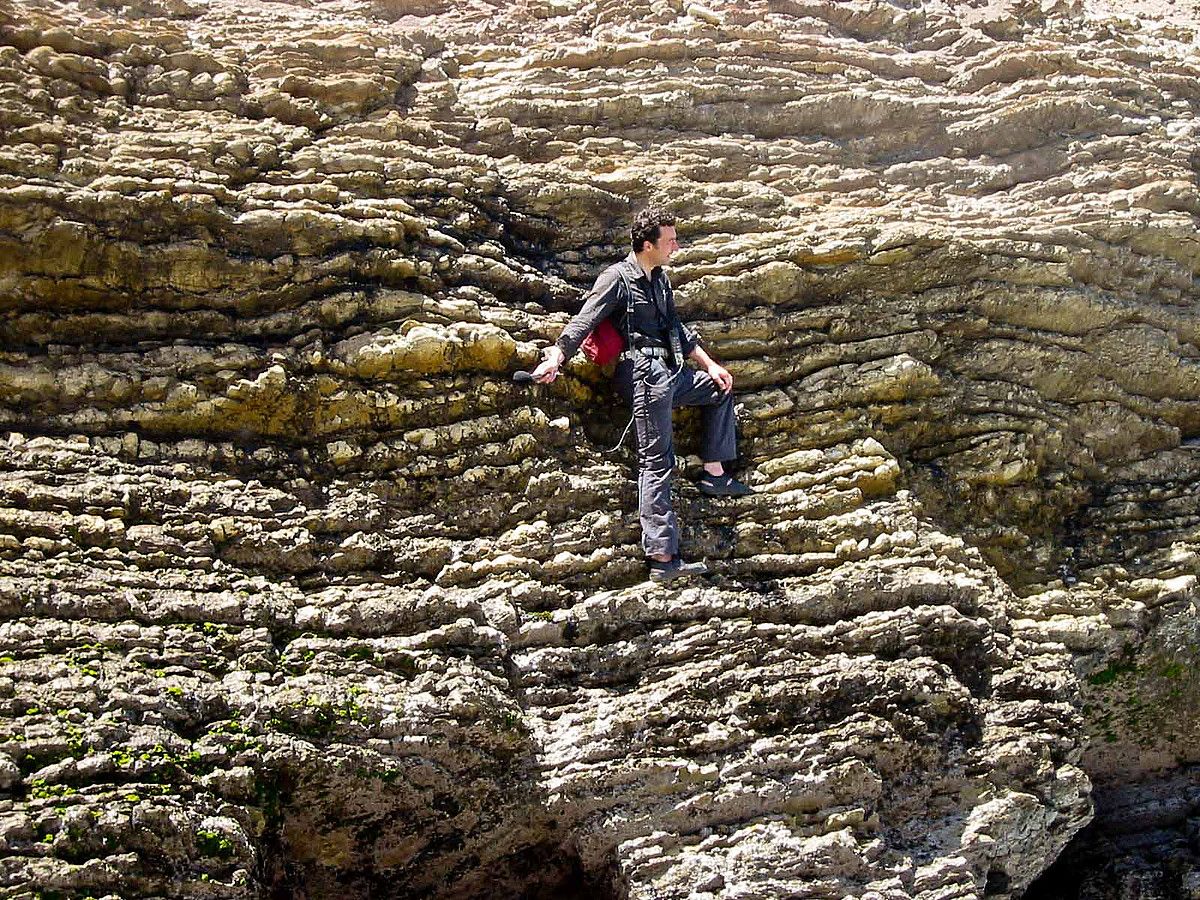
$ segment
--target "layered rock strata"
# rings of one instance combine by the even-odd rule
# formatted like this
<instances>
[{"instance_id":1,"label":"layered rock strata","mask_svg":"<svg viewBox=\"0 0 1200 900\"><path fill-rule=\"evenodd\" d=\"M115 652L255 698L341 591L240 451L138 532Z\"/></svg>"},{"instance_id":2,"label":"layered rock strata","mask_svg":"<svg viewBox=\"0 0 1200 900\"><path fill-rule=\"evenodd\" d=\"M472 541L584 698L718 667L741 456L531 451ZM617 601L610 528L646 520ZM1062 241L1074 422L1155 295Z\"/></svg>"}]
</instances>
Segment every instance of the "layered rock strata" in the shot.
<instances>
[{"instance_id":1,"label":"layered rock strata","mask_svg":"<svg viewBox=\"0 0 1200 900\"><path fill-rule=\"evenodd\" d=\"M1102 816L1194 783L1193 664L1200 416L1195 302L1197 36L1185 17L1140 20L1074 4L896 7L886 3L572 4L109 2L6 6L0 26L0 407L4 640L3 887L14 896L558 896L569 890L630 897L970 897L1021 895L1090 816L1089 772ZM556 388L518 393L506 379L556 333L601 265L621 254L629 213L648 197L671 203L687 246L671 268L680 306L739 382L744 463L759 496L714 504L681 487L687 547L719 570L705 585L667 592L643 584L629 453L605 454L625 423L601 375L580 362ZM1187 832L1191 799L1135 834ZM1134 680L1146 718L1109 688ZM1121 800L1130 773L1154 790ZM1181 846L1178 885L1195 878Z\"/></svg>"},{"instance_id":2,"label":"layered rock strata","mask_svg":"<svg viewBox=\"0 0 1200 900\"><path fill-rule=\"evenodd\" d=\"M98 439L9 438L0 483L8 514L3 640L6 784L14 803L4 821L5 881L70 894L253 896L287 886L310 896L532 896L573 886L633 897L813 895L891 897L1004 895L1031 882L1090 814L1068 656L1060 646L1015 638L1007 610L1013 597L975 551L931 526L907 491L897 491L898 464L876 441L792 454L763 463L761 494L706 511L689 489L683 505L724 541L725 574L710 584L673 592L638 584L633 503L577 514L566 485L538 494L547 479L562 479L557 459L516 467L536 514L485 540L451 535L456 525L433 514L403 519L390 501L349 482L262 484L193 460L149 464ZM595 461L588 493L632 500L618 467ZM403 572L405 557L429 561L446 556L436 573ZM596 551L596 534L619 539Z\"/></svg>"}]
</instances>

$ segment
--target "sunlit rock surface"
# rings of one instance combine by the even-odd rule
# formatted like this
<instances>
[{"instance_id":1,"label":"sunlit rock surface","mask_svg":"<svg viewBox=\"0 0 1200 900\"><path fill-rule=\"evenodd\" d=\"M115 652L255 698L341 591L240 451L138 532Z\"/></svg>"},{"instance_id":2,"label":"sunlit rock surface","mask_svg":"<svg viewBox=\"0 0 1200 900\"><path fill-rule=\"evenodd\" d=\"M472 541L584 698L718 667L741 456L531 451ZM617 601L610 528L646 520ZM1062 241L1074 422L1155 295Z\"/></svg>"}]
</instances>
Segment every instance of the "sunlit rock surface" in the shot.
<instances>
[{"instance_id":1,"label":"sunlit rock surface","mask_svg":"<svg viewBox=\"0 0 1200 900\"><path fill-rule=\"evenodd\" d=\"M1200 403L1196 149L1200 64L1194 8L1039 4L477 2L87 2L0 6L0 755L0 889L15 897L297 897L960 898L1021 896L1094 815L1097 841L1071 849L1094 897L1197 889L1196 595ZM744 476L759 492L741 501L706 501L681 477L676 495L689 555L708 557L715 576L677 591L649 586L640 556L631 449L610 453L626 421L602 374L581 359L553 388L514 389L507 374L530 366L603 265L625 253L630 214L651 199L676 210L685 246L670 269L681 309L738 380ZM696 421L682 417L681 449L691 451Z\"/></svg>"}]
</instances>

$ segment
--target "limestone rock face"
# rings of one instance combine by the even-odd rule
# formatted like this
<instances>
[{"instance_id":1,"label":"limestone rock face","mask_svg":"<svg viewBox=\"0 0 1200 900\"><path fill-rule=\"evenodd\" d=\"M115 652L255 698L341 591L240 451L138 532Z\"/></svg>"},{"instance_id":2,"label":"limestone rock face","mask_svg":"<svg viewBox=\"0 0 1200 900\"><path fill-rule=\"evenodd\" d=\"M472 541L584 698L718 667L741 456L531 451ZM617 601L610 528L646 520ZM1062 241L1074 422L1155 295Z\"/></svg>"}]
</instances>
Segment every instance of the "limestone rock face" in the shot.
<instances>
[{"instance_id":1,"label":"limestone rock face","mask_svg":"<svg viewBox=\"0 0 1200 900\"><path fill-rule=\"evenodd\" d=\"M359 484L242 481L199 461L148 465L90 440L9 439L0 489L13 513L2 638L14 810L6 825L9 880L34 879L48 888L160 894L169 878L187 893L222 884L226 896L254 896L274 883L299 884L311 896L369 895L531 896L540 879L548 891L578 875L631 896L862 891L895 898L1029 883L1089 814L1068 656L1062 647L1013 637L1010 591L975 551L931 526L908 491L897 490L898 465L875 440L772 459L762 493L708 517L728 542L729 573L710 584L671 592L634 582L632 496L616 466L597 463L587 484L619 501L579 516L535 498L538 483L561 475L553 458L525 481L542 518L481 540L436 537L456 525L431 514L383 520L386 504ZM617 531L626 543L593 550L599 536ZM684 490L685 510L703 515L693 491Z\"/></svg>"},{"instance_id":2,"label":"limestone rock face","mask_svg":"<svg viewBox=\"0 0 1200 900\"><path fill-rule=\"evenodd\" d=\"M1101 842L1072 849L1096 897L1142 887L1181 897L1197 885L1196 625L1200 452L1196 109L1200 88L1195 10L1062 2L522 2L25 0L0 6L0 881L6 896L240 898L961 898L1022 896L1094 814ZM630 215L649 200L675 211L684 245L670 269L680 309L737 379L747 499L709 502L682 479L675 493L689 555L709 558L714 577L670 591L644 581L630 449L612 452L626 418L602 374L580 359L552 388L515 389L507 378L554 338L602 266L625 254ZM682 473L694 473L695 417L680 418Z\"/></svg>"}]
</instances>

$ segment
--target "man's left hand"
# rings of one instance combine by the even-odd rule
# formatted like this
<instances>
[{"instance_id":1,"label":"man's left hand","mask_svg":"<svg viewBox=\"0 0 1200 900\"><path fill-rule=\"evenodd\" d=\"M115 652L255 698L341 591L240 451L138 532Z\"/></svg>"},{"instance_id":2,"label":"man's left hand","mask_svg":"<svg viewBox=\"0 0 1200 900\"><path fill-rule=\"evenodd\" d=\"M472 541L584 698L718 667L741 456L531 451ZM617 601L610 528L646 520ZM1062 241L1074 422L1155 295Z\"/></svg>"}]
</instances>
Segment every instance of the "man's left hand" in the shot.
<instances>
[{"instance_id":1,"label":"man's left hand","mask_svg":"<svg viewBox=\"0 0 1200 900\"><path fill-rule=\"evenodd\" d=\"M715 362L711 362L707 369L709 375L723 392L727 393L732 390L733 382L733 378L729 371L719 364Z\"/></svg>"}]
</instances>

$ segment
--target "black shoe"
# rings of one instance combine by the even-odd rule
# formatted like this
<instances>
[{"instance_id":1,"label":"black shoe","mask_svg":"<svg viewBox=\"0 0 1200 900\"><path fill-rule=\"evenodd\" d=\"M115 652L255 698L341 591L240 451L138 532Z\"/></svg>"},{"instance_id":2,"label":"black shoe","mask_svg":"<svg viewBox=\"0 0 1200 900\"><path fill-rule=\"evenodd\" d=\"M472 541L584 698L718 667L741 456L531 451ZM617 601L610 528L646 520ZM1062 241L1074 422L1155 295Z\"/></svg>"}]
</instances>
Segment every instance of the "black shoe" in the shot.
<instances>
[{"instance_id":1,"label":"black shoe","mask_svg":"<svg viewBox=\"0 0 1200 900\"><path fill-rule=\"evenodd\" d=\"M679 556L675 556L669 561L664 562L652 559L649 560L649 577L652 582L667 582L680 578L703 575L708 573L708 566L702 562L684 562Z\"/></svg>"},{"instance_id":2,"label":"black shoe","mask_svg":"<svg viewBox=\"0 0 1200 900\"><path fill-rule=\"evenodd\" d=\"M711 497L740 497L753 493L751 488L727 474L715 475L704 473L697 482L697 486L701 493Z\"/></svg>"}]
</instances>

